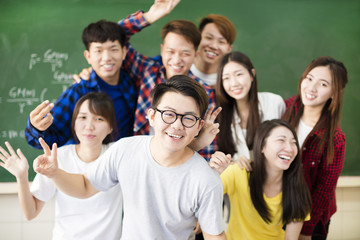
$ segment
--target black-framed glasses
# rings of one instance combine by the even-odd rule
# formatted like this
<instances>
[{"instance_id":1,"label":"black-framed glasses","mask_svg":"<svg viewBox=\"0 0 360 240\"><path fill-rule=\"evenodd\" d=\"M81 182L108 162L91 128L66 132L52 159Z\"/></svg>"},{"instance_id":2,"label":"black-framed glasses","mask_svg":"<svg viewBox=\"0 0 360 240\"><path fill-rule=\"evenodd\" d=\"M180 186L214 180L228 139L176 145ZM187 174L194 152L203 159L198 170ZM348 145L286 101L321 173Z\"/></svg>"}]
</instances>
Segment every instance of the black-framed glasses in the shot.
<instances>
[{"instance_id":1,"label":"black-framed glasses","mask_svg":"<svg viewBox=\"0 0 360 240\"><path fill-rule=\"evenodd\" d=\"M183 126L187 128L190 128L194 126L197 122L197 121L201 119L200 117L197 117L191 114L179 114L171 110L160 110L156 108L153 109L161 113L161 117L164 122L168 124L171 124L175 122L179 116L181 117L180 119Z\"/></svg>"}]
</instances>

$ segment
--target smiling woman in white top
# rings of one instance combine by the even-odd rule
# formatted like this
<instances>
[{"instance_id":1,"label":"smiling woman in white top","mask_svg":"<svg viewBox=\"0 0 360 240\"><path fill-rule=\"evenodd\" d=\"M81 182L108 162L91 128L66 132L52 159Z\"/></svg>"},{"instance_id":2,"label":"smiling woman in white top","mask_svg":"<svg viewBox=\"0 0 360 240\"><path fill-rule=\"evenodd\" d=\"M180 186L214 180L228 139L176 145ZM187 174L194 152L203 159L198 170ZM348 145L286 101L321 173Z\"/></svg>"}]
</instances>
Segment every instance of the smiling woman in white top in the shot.
<instances>
[{"instance_id":1,"label":"smiling woman in white top","mask_svg":"<svg viewBox=\"0 0 360 240\"><path fill-rule=\"evenodd\" d=\"M49 178L37 173L30 189L28 181L28 172L29 166L27 160L19 148L16 153L8 142L5 142L9 152L0 147L0 165L16 177L19 187L19 200L25 217L30 220L38 216L46 202L55 197L55 223L53 231L53 240L62 239L120 239L122 231L122 196L121 189L119 184L111 188L107 191L99 193L87 199L78 199L70 196L59 190ZM98 162L100 157L110 145L113 138L113 134L116 130L116 124L114 108L112 101L106 93L98 92L93 92L85 95L79 99L73 112L72 121L72 129L74 136L78 143L60 147L57 152L57 157L59 158L58 167L72 173L83 173L90 167Z\"/></svg>"},{"instance_id":2,"label":"smiling woman in white top","mask_svg":"<svg viewBox=\"0 0 360 240\"><path fill-rule=\"evenodd\" d=\"M219 150L227 154L231 154L234 161L242 158L251 159L251 151L253 147L253 143L256 130L262 121L281 118L285 110L285 104L281 96L272 93L264 92L259 93L257 89L257 81L255 68L248 56L240 52L231 52L224 56L219 66L217 83L216 88L216 98L219 104L223 109L218 118L220 125L220 130L218 137Z\"/></svg>"}]
</instances>

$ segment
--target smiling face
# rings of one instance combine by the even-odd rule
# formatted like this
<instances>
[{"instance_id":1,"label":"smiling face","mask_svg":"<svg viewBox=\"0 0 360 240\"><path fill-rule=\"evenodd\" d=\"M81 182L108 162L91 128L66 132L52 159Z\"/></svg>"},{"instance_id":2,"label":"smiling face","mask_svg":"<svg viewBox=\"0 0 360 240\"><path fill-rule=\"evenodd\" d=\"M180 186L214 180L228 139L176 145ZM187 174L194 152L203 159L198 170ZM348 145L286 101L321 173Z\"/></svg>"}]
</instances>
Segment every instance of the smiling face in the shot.
<instances>
[{"instance_id":1,"label":"smiling face","mask_svg":"<svg viewBox=\"0 0 360 240\"><path fill-rule=\"evenodd\" d=\"M265 164L268 171L279 170L287 170L292 162L295 158L298 153L298 147L297 149L296 139L292 133L288 128L282 126L278 126L273 129L265 140L265 144L262 151L265 157Z\"/></svg>"},{"instance_id":2,"label":"smiling face","mask_svg":"<svg viewBox=\"0 0 360 240\"><path fill-rule=\"evenodd\" d=\"M89 100L85 100L80 107L79 112L76 118L74 126L74 130L77 137L81 145L82 144L89 144L94 147L101 145L106 136L112 132L112 130L109 124L104 117L92 113L89 108Z\"/></svg>"},{"instance_id":3,"label":"smiling face","mask_svg":"<svg viewBox=\"0 0 360 240\"><path fill-rule=\"evenodd\" d=\"M241 100L247 99L249 91L250 90L253 79L248 70L242 65L236 62L231 61L224 66L222 76L222 81L223 87L226 93L231 97L238 101Z\"/></svg>"},{"instance_id":4,"label":"smiling face","mask_svg":"<svg viewBox=\"0 0 360 240\"><path fill-rule=\"evenodd\" d=\"M213 64L217 67L219 63L223 56L231 51L232 45L228 43L225 37L221 34L219 30L214 23L208 23L204 28L201 35L202 35L201 41L198 50L199 58L204 62L208 64Z\"/></svg>"},{"instance_id":5,"label":"smiling face","mask_svg":"<svg viewBox=\"0 0 360 240\"><path fill-rule=\"evenodd\" d=\"M109 40L103 43L97 42L92 42L90 45L89 50L85 50L84 55L89 64L92 66L95 71L103 80L109 84L114 85L118 83L120 71L120 68L124 59L126 55L126 48L122 48L118 40L113 42Z\"/></svg>"},{"instance_id":6,"label":"smiling face","mask_svg":"<svg viewBox=\"0 0 360 240\"><path fill-rule=\"evenodd\" d=\"M184 127L181 121L181 117L178 117L176 121L172 124L168 124L163 121L161 117L161 113L153 109L149 109L148 113L150 125L155 129L155 135L154 140L158 143L155 145L161 146L162 151L167 151L172 153L184 150L191 142L198 133L203 125L203 120L199 120L193 127L189 128ZM186 96L176 92L171 91L165 93L161 98L156 108L160 110L170 110L175 112L179 114L190 114L199 117L200 113L196 102L192 97Z\"/></svg>"},{"instance_id":7,"label":"smiling face","mask_svg":"<svg viewBox=\"0 0 360 240\"><path fill-rule=\"evenodd\" d=\"M170 32L166 36L161 47L161 55L164 66L166 70L166 78L168 79L175 75L188 75L192 64L195 58L196 53L194 45L188 41L182 36L176 33Z\"/></svg>"},{"instance_id":8,"label":"smiling face","mask_svg":"<svg viewBox=\"0 0 360 240\"><path fill-rule=\"evenodd\" d=\"M302 81L301 84L301 98L303 103L305 107L314 108L318 108L322 109L326 103L332 96L332 78L331 73L329 67L325 66L319 66L312 69Z\"/></svg>"}]
</instances>

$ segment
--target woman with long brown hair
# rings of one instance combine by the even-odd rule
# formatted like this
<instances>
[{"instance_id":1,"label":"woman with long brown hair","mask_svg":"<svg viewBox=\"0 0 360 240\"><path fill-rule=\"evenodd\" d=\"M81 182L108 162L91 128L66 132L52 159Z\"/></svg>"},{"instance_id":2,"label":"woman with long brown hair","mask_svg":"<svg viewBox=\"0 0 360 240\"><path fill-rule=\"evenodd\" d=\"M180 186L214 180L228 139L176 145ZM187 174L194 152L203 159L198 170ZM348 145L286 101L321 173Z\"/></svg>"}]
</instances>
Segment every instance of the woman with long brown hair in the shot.
<instances>
[{"instance_id":1,"label":"woman with long brown hair","mask_svg":"<svg viewBox=\"0 0 360 240\"><path fill-rule=\"evenodd\" d=\"M287 109L283 119L289 122L297 131L301 148L302 160L305 178L311 192L313 204L310 221L305 222L301 234L300 239L326 239L330 221L330 217L336 212L336 204L335 191L337 182L342 170L344 162L346 142L345 141L345 135L339 127L341 112L342 100L345 86L348 82L347 71L343 63L336 60L330 57L319 57L311 62L302 75L299 84L299 95L290 98L286 100Z\"/></svg>"},{"instance_id":2,"label":"woman with long brown hair","mask_svg":"<svg viewBox=\"0 0 360 240\"><path fill-rule=\"evenodd\" d=\"M219 126L220 131L217 137L219 151L232 155L234 161L241 159L251 159L251 152L253 145L255 133L260 123L266 120L277 119L281 118L285 110L285 104L281 96L267 92L258 92L257 85L257 75L254 67L249 57L243 53L239 52L231 52L224 56L219 66L217 83L216 88L216 97L218 104L222 109L218 116Z\"/></svg>"}]
</instances>

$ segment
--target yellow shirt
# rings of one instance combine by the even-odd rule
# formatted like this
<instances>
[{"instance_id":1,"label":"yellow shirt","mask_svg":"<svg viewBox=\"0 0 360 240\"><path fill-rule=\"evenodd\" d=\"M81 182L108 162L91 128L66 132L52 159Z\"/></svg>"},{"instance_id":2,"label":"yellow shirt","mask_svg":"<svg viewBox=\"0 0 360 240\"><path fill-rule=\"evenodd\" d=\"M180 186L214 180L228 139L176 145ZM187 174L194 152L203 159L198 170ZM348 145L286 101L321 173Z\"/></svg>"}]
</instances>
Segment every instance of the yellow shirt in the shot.
<instances>
[{"instance_id":1,"label":"yellow shirt","mask_svg":"<svg viewBox=\"0 0 360 240\"><path fill-rule=\"evenodd\" d=\"M285 232L282 228L283 224L281 220L282 214L282 207L281 203L282 199L282 193L280 193L276 196L272 198L267 198L264 193L264 197L265 201L270 211L271 217L271 223L266 223L258 213L253 205L250 195L250 191L248 181L248 174L245 169L241 170L237 164L230 165L221 175L225 193L229 194L230 204L230 216L228 228L226 234L228 240L238 240L242 239L247 240L280 239L284 239Z\"/></svg>"}]
</instances>

